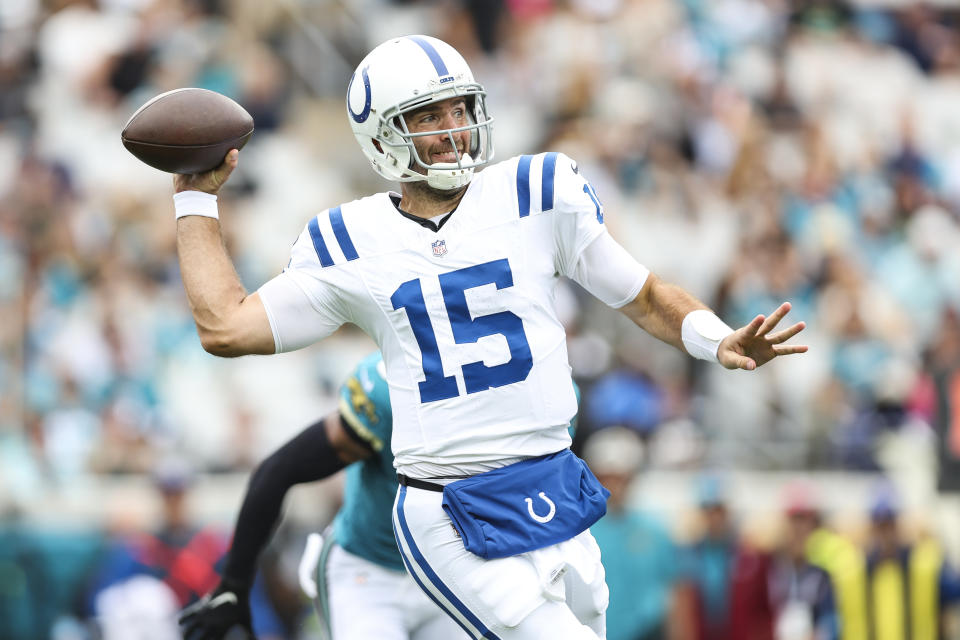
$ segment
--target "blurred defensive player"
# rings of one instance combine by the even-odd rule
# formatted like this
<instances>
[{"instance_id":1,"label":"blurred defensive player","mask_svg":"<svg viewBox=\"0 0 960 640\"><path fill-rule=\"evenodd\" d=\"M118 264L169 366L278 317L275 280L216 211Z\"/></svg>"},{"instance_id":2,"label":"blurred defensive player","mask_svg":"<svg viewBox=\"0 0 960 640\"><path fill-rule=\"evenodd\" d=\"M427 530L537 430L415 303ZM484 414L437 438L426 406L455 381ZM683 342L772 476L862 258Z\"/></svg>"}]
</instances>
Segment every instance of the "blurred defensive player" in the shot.
<instances>
[{"instance_id":1,"label":"blurred defensive player","mask_svg":"<svg viewBox=\"0 0 960 640\"><path fill-rule=\"evenodd\" d=\"M307 569L316 576L314 601L327 637L333 640L451 640L466 636L454 622L419 590L406 572L392 532L391 512L398 485L389 444L392 432L392 415L381 355L378 351L364 359L340 388L339 409L310 426L262 462L253 473L240 510L220 585L208 596L184 611L180 622L186 640L222 640L234 627L252 635L249 595L256 568L256 561L280 518L281 505L288 490L296 484L320 480L347 466L343 504L323 541L319 556L308 559ZM576 416L570 426L571 435L575 426Z\"/></svg>"},{"instance_id":2,"label":"blurred defensive player","mask_svg":"<svg viewBox=\"0 0 960 640\"><path fill-rule=\"evenodd\" d=\"M318 590L315 601L326 635L332 640L450 640L467 637L460 628L418 589L404 567L392 533L391 512L398 485L390 447L392 415L381 355L377 352L364 359L341 387L339 409L301 432L258 465L251 478L238 518L220 584L213 592L183 612L180 623L185 640L223 640L232 629L253 636L249 598L258 558L279 520L282 502L288 490L296 484L320 480L347 466L343 504L325 538L319 564L315 566Z\"/></svg>"},{"instance_id":3,"label":"blurred defensive player","mask_svg":"<svg viewBox=\"0 0 960 640\"><path fill-rule=\"evenodd\" d=\"M331 208L310 220L294 245L287 269L248 296L223 246L215 195L238 163L239 151L231 150L220 167L207 173L173 178L181 274L203 347L216 355L269 354L305 347L352 322L373 338L382 350L396 428L391 441L400 483L394 507L394 530L404 562L419 586L473 638L525 640L604 638L608 594L598 548L587 528L605 513L605 491L571 450L566 426L576 410L563 329L551 304L560 276L568 276L658 339L729 368L754 369L777 356L805 352L806 346L782 344L803 329L803 323L773 332L790 307L788 303L734 331L685 290L660 280L609 236L598 196L571 159L557 152L520 156L473 172L493 160L492 125L483 92L460 53L442 41L422 35L390 39L373 50L358 66L347 89L347 116L362 150L380 176L400 182L400 193L385 192Z\"/></svg>"}]
</instances>

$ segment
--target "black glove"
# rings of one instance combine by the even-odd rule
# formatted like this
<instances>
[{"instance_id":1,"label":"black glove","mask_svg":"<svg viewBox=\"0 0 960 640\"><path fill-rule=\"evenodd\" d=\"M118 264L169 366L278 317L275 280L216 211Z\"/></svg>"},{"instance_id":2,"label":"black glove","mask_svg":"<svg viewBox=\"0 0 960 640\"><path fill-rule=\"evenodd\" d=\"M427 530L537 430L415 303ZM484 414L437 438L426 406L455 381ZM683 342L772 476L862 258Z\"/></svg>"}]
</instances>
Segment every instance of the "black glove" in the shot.
<instances>
[{"instance_id":1,"label":"black glove","mask_svg":"<svg viewBox=\"0 0 960 640\"><path fill-rule=\"evenodd\" d=\"M257 640L252 630L251 615L247 590L223 581L215 590L181 612L179 619L180 630L184 640Z\"/></svg>"}]
</instances>

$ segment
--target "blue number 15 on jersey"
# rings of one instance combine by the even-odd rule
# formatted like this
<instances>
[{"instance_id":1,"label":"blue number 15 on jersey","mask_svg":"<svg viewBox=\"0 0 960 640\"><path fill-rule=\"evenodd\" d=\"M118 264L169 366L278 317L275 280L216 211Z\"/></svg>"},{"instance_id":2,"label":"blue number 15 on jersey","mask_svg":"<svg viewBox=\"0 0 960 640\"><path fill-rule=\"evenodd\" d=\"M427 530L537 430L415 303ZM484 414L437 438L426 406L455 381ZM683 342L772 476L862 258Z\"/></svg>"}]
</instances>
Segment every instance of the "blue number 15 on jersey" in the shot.
<instances>
[{"instance_id":1,"label":"blue number 15 on jersey","mask_svg":"<svg viewBox=\"0 0 960 640\"><path fill-rule=\"evenodd\" d=\"M513 276L507 259L501 259L438 275L448 319L457 345L474 343L483 337L499 334L505 336L511 357L508 362L490 367L480 361L463 364L462 371L467 394L526 380L533 365L532 356L520 317L509 311L504 311L472 318L467 305L465 293L467 289L493 283L498 290L513 286ZM420 280L415 278L400 285L391 297L394 310L405 309L422 357L422 368L426 379L419 383L421 402L425 403L456 397L459 393L455 376L443 375L443 365L431 319L427 311Z\"/></svg>"}]
</instances>

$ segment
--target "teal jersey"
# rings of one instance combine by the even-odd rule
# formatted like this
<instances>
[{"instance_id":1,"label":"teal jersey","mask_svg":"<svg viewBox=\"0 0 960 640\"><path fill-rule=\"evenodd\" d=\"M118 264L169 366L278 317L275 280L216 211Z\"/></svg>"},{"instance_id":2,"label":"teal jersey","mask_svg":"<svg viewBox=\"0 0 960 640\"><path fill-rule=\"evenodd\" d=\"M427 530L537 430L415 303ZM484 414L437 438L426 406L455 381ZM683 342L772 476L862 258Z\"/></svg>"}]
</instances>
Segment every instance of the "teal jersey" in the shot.
<instances>
[{"instance_id":1,"label":"teal jersey","mask_svg":"<svg viewBox=\"0 0 960 640\"><path fill-rule=\"evenodd\" d=\"M345 428L351 431L354 437L367 443L375 453L372 457L347 466L343 504L334 521L334 536L336 543L351 553L384 567L400 571L405 569L394 538L392 523L392 508L398 485L391 446L392 414L389 394L380 351L365 358L341 387L339 409ZM570 426L571 436L575 426L576 416ZM579 389L574 382L576 396L579 402Z\"/></svg>"}]
</instances>

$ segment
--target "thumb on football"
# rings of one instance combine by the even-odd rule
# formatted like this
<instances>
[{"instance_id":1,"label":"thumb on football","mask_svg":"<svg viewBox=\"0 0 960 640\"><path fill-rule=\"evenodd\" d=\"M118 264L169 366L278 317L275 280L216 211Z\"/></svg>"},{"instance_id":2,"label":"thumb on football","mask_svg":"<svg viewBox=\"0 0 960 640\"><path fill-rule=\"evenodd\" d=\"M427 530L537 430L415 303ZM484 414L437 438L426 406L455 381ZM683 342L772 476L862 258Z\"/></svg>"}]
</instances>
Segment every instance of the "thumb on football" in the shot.
<instances>
[{"instance_id":1,"label":"thumb on football","mask_svg":"<svg viewBox=\"0 0 960 640\"><path fill-rule=\"evenodd\" d=\"M228 152L220 166L213 170L213 177L216 182L217 191L225 183L233 171L238 166L239 158L239 150L233 149Z\"/></svg>"}]
</instances>

